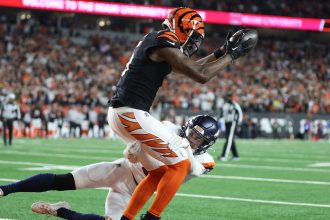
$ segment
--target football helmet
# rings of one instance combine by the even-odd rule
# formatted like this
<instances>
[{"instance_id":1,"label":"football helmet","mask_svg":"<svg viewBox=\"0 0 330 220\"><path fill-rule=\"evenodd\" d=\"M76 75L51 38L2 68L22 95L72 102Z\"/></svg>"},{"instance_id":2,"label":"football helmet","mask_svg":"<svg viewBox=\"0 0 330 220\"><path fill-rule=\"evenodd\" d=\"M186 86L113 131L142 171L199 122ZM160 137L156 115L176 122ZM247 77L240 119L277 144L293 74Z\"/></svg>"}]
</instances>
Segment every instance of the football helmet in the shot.
<instances>
[{"instance_id":1,"label":"football helmet","mask_svg":"<svg viewBox=\"0 0 330 220\"><path fill-rule=\"evenodd\" d=\"M167 17L162 24L164 29L168 29L174 33L179 38L181 48L184 54L189 57L195 53L199 48L203 41L205 35L204 32L204 23L200 15L194 10L190 8L182 7L172 9L169 13Z\"/></svg>"},{"instance_id":2,"label":"football helmet","mask_svg":"<svg viewBox=\"0 0 330 220\"><path fill-rule=\"evenodd\" d=\"M189 120L182 130L182 135L180 136L187 138L194 153L194 155L198 155L203 153L207 151L208 148L212 146L215 142L219 135L219 129L217 121L213 118L207 115L198 115Z\"/></svg>"}]
</instances>

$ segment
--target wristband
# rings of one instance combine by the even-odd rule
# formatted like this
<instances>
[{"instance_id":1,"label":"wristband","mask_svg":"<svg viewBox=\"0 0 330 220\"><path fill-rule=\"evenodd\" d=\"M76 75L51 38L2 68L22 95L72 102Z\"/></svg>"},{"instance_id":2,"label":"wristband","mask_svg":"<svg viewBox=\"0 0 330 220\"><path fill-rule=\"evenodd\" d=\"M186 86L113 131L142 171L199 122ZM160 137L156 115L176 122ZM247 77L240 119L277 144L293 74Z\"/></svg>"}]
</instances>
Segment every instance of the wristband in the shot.
<instances>
[{"instance_id":1,"label":"wristband","mask_svg":"<svg viewBox=\"0 0 330 220\"><path fill-rule=\"evenodd\" d=\"M219 48L215 50L213 54L214 54L215 58L217 59L224 55L224 54L221 50L220 48Z\"/></svg>"}]
</instances>

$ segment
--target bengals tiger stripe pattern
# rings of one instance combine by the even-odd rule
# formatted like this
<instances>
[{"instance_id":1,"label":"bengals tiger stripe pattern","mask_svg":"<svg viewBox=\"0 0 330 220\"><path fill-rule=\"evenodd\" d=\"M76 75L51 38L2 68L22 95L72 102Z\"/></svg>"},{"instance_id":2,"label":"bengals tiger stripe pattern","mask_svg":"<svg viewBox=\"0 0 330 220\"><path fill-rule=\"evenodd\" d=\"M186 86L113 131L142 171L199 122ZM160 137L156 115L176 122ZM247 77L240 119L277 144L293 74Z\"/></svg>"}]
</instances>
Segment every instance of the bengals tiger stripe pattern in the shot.
<instances>
[{"instance_id":1,"label":"bengals tiger stripe pattern","mask_svg":"<svg viewBox=\"0 0 330 220\"><path fill-rule=\"evenodd\" d=\"M143 133L141 132L145 132L140 125L136 119L133 112L125 112L127 113L118 114L119 119L122 124L126 130L131 135L142 143L150 147L154 151L159 153L164 157L178 157L178 155L169 148L168 143L167 143L160 138L155 135L148 133ZM137 130L140 130L140 133L136 133Z\"/></svg>"}]
</instances>

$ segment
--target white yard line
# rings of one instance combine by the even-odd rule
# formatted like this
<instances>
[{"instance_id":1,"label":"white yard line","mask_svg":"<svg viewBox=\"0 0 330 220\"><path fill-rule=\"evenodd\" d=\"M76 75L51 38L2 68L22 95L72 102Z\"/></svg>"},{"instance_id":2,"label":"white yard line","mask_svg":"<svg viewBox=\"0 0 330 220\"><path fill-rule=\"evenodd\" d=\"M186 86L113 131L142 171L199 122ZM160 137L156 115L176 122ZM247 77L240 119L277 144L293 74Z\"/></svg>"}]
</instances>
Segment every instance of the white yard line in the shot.
<instances>
[{"instance_id":1,"label":"white yard line","mask_svg":"<svg viewBox=\"0 0 330 220\"><path fill-rule=\"evenodd\" d=\"M281 205L300 206L311 207L326 208L330 208L330 204L320 204L306 203L286 202L282 201L264 200L251 199L243 198L225 197L217 196L213 196L201 195L191 194L177 193L176 196L188 197L192 198L209 199L220 200L237 201L246 202L257 203L270 204Z\"/></svg>"},{"instance_id":2,"label":"white yard line","mask_svg":"<svg viewBox=\"0 0 330 220\"><path fill-rule=\"evenodd\" d=\"M57 141L52 142L48 142L36 140L29 140L28 144L32 146L33 147L38 147L42 146L49 147L56 147L60 149L64 148L79 149L84 148L105 150L110 149L115 149L117 148L118 150L123 149L125 148L123 144L124 143L119 144L111 142L111 141L98 144L95 145L91 144L86 144L83 142L79 143L78 141L78 145L74 145L74 143L69 141L67 142L61 141L63 142L55 142ZM27 142L23 141L19 142L19 140L16 141L18 142L16 143L21 144L17 146L20 147L26 147Z\"/></svg>"},{"instance_id":3,"label":"white yard line","mask_svg":"<svg viewBox=\"0 0 330 220\"><path fill-rule=\"evenodd\" d=\"M233 201L247 202L254 203L273 204L277 205L281 205L300 206L310 207L325 208L330 208L330 204L319 204L309 203L289 202L282 201L266 200L251 199L243 198L228 197L216 196L201 195L191 194L177 193L176 196L186 197L204 199L222 200ZM0 181L13 182L18 180L12 179L0 178ZM97 189L106 190L110 190L107 188L99 188Z\"/></svg>"},{"instance_id":4,"label":"white yard line","mask_svg":"<svg viewBox=\"0 0 330 220\"><path fill-rule=\"evenodd\" d=\"M0 181L9 182L15 182L20 180L15 179L1 178L0 177Z\"/></svg>"},{"instance_id":5,"label":"white yard line","mask_svg":"<svg viewBox=\"0 0 330 220\"><path fill-rule=\"evenodd\" d=\"M70 152L89 153L108 153L106 154L113 153L119 153L123 152L124 148L124 147L121 149L114 149L110 147L108 148L110 149L97 149L89 148L88 146L79 148L61 147L55 147L55 145L54 144L54 148L48 148L49 147L47 144L47 148L42 148L44 147L38 146L33 147L35 148L39 151L41 150L45 150L57 153L58 152ZM27 148L28 147L20 146L16 146L12 149L19 150L26 150ZM30 146L29 148L31 148Z\"/></svg>"},{"instance_id":6,"label":"white yard line","mask_svg":"<svg viewBox=\"0 0 330 220\"><path fill-rule=\"evenodd\" d=\"M284 163L291 163L295 164L300 163L308 164L317 161L316 159L292 159L276 158L252 157L244 157L240 159L242 160L240 161L246 161L267 162ZM330 158L326 159L329 160L329 159Z\"/></svg>"},{"instance_id":7,"label":"white yard line","mask_svg":"<svg viewBox=\"0 0 330 220\"><path fill-rule=\"evenodd\" d=\"M323 160L328 161L329 159L329 158L325 152L323 155L317 155L313 154L311 155L313 156L307 156L311 154L307 153L291 153L281 153L277 152L271 153L273 152L269 152L263 151L265 152L251 153L246 153L242 152L241 155L246 157L247 158L255 157L264 158L266 154L267 155L270 155L285 159L288 159L293 161L298 160L305 160L310 161L311 159L315 161L316 160Z\"/></svg>"},{"instance_id":8,"label":"white yard line","mask_svg":"<svg viewBox=\"0 0 330 220\"><path fill-rule=\"evenodd\" d=\"M234 176L229 176L211 175L203 175L199 177L205 178L216 179L241 180L246 181L257 181L264 182L283 183L291 183L298 184L317 185L330 185L330 182L318 181L300 180L295 180L281 179L263 178L250 177Z\"/></svg>"},{"instance_id":9,"label":"white yard line","mask_svg":"<svg viewBox=\"0 0 330 220\"><path fill-rule=\"evenodd\" d=\"M24 155L37 156L48 157L65 158L84 159L93 159L102 161L106 160L104 161L114 160L118 158L119 157L106 157L88 156L84 156L72 155L64 154L46 153L27 152L16 151L12 151L12 150L10 151L2 151L1 154L18 155Z\"/></svg>"},{"instance_id":10,"label":"white yard line","mask_svg":"<svg viewBox=\"0 0 330 220\"><path fill-rule=\"evenodd\" d=\"M318 162L320 163L316 163L308 165L310 167L330 167L330 162Z\"/></svg>"},{"instance_id":11,"label":"white yard line","mask_svg":"<svg viewBox=\"0 0 330 220\"><path fill-rule=\"evenodd\" d=\"M313 168L298 168L286 167L278 166L276 167L272 166L254 165L236 164L221 163L219 166L228 167L240 168L251 169L260 169L273 170L288 171L292 171L311 172L315 172L330 173L330 170L321 169Z\"/></svg>"},{"instance_id":12,"label":"white yard line","mask_svg":"<svg viewBox=\"0 0 330 220\"><path fill-rule=\"evenodd\" d=\"M278 179L268 178L247 177L239 176L228 176L214 175L210 174L212 175L205 175L201 176L202 178L217 179L239 180L248 181L270 182L277 183L289 183L298 184L317 185L330 185L330 182L321 181L299 180ZM27 167L23 169L30 170L41 170L39 171L48 170L73 170L78 168L81 166L71 165L56 164L38 163L32 162L16 161L12 161L0 160L0 164L11 164L15 165L34 166L38 166L37 168L33 167Z\"/></svg>"}]
</instances>

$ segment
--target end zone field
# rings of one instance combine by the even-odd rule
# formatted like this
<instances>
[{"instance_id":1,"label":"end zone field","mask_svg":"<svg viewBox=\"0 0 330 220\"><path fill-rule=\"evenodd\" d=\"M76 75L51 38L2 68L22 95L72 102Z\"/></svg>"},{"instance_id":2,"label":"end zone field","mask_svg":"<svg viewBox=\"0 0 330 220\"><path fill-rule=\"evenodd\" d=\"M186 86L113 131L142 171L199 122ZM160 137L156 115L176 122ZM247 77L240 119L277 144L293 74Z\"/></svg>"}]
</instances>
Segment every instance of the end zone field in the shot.
<instances>
[{"instance_id":1,"label":"end zone field","mask_svg":"<svg viewBox=\"0 0 330 220\"><path fill-rule=\"evenodd\" d=\"M163 215L162 220L213 220L241 220L287 219L294 220L330 220L330 142L291 141L287 140L238 140L237 144L241 159L240 161L217 162L217 167L209 175L193 180L183 185ZM34 174L48 172L65 173L77 167L97 162L113 160L122 156L124 145L119 141L115 141L91 139L63 139L59 140L47 139L15 139L12 147L5 147L0 143L0 185L28 177ZM36 193L16 193L0 199L0 219L21 219L28 220L51 219L51 218L35 214L29 209L32 203L39 200L52 202L63 201L69 202L74 210L86 213L96 213L102 215L104 211L104 201L108 190L99 189L76 191ZM210 154L217 156L222 148L223 140L219 140Z\"/></svg>"}]
</instances>

